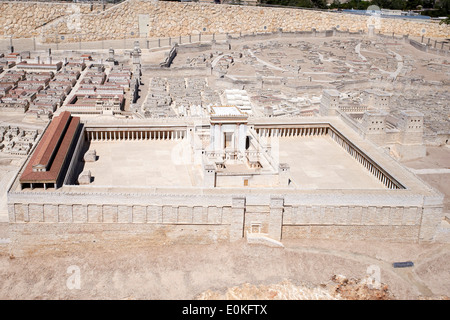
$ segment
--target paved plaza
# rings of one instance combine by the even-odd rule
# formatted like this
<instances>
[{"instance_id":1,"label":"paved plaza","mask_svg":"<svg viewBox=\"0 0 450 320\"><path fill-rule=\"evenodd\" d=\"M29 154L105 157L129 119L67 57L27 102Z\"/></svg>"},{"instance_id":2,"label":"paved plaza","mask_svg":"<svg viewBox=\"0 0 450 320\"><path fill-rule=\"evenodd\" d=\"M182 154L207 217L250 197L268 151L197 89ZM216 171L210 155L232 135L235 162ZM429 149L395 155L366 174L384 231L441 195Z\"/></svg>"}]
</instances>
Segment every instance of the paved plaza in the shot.
<instances>
[{"instance_id":1,"label":"paved plaza","mask_svg":"<svg viewBox=\"0 0 450 320\"><path fill-rule=\"evenodd\" d=\"M300 189L383 189L384 185L381 183L330 138L326 136L324 137L292 137L280 138L279 148L280 162L285 162L290 164L291 175L296 187Z\"/></svg>"},{"instance_id":2,"label":"paved plaza","mask_svg":"<svg viewBox=\"0 0 450 320\"><path fill-rule=\"evenodd\" d=\"M97 150L98 161L84 163L84 170L90 170L92 175L92 186L133 187L187 187L200 185L200 166L192 164L187 141L165 141L152 140L148 141L92 141L89 150ZM331 139L326 137L287 137L279 139L279 161L290 164L293 182L296 188L303 189L384 189L383 185ZM250 170L244 165L240 165L240 171ZM230 165L229 170L238 170ZM272 155L277 155L275 150Z\"/></svg>"},{"instance_id":3,"label":"paved plaza","mask_svg":"<svg viewBox=\"0 0 450 320\"><path fill-rule=\"evenodd\" d=\"M186 163L181 160L180 156L186 149L187 141L162 141L152 140L148 141L137 141L91 142L90 150L96 150L98 158L97 162L86 162L83 170L90 170L93 178L92 186L109 186L118 187L123 186L127 187L134 186L148 187L169 186L188 187L197 185L197 167L191 165L190 161Z\"/></svg>"}]
</instances>

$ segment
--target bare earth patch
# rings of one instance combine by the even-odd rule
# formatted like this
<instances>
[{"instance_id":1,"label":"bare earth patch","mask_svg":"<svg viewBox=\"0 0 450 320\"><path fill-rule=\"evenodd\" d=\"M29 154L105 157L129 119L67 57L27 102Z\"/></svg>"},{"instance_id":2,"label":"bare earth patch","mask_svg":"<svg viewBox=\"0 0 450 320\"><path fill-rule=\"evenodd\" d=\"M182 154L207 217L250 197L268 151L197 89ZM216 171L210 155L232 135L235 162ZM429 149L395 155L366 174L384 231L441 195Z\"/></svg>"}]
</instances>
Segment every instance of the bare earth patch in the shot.
<instances>
[{"instance_id":1,"label":"bare earth patch","mask_svg":"<svg viewBox=\"0 0 450 320\"><path fill-rule=\"evenodd\" d=\"M240 242L231 244L112 247L98 243L71 248L62 254L47 254L13 259L5 252L0 258L0 299L302 299L441 299L450 296L450 273L448 267L450 244L419 244L330 241L285 241L285 248L272 248ZM72 266L79 269L80 287L70 289L71 271ZM371 290L368 284L373 270L378 270L380 287ZM394 269L391 262L411 260L415 263L413 268Z\"/></svg>"}]
</instances>

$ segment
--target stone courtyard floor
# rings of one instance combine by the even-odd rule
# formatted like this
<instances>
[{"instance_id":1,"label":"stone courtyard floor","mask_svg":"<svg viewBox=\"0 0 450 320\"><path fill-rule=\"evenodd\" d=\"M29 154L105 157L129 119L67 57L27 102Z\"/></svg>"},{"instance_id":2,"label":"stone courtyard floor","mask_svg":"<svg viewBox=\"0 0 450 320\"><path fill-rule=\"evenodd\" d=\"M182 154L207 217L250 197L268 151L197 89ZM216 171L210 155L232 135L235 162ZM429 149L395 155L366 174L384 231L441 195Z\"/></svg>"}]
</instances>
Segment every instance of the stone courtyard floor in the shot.
<instances>
[{"instance_id":1,"label":"stone courtyard floor","mask_svg":"<svg viewBox=\"0 0 450 320\"><path fill-rule=\"evenodd\" d=\"M84 170L90 170L93 177L92 185L109 186L140 186L144 187L155 186L180 186L184 187L196 186L199 182L196 166L192 165L191 158L186 158L187 141L182 140L144 140L140 141L91 141L90 150L96 150L98 160L94 162L85 162Z\"/></svg>"},{"instance_id":2,"label":"stone courtyard floor","mask_svg":"<svg viewBox=\"0 0 450 320\"><path fill-rule=\"evenodd\" d=\"M385 189L384 185L372 175L359 163L353 158L342 148L328 136L323 137L318 136L316 137L284 137L279 139L279 153L280 163L287 162L290 166L290 173L294 182L296 187L300 189Z\"/></svg>"}]
</instances>

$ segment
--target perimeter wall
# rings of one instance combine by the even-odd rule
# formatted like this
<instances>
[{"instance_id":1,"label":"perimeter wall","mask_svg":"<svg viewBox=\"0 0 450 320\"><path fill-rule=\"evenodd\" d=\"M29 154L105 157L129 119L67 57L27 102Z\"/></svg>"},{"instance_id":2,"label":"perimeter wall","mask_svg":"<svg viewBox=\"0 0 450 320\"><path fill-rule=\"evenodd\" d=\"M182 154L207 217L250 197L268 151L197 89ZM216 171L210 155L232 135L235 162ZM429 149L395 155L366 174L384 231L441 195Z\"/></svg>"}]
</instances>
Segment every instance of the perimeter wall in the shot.
<instances>
[{"instance_id":1,"label":"perimeter wall","mask_svg":"<svg viewBox=\"0 0 450 320\"><path fill-rule=\"evenodd\" d=\"M339 195L335 192L290 194L278 195L257 193L242 195L207 192L182 190L171 194L162 190L156 193L142 194L96 193L91 193L41 192L9 193L8 207L10 224L11 252L16 256L29 254L35 251L63 250L70 245L97 244L145 245L158 244L191 243L200 244L239 241L257 225L261 232L276 240L301 239L376 240L414 242L433 241L437 224L442 220L442 208L438 200L417 195L407 195L397 190L398 195L352 193Z\"/></svg>"}]
</instances>

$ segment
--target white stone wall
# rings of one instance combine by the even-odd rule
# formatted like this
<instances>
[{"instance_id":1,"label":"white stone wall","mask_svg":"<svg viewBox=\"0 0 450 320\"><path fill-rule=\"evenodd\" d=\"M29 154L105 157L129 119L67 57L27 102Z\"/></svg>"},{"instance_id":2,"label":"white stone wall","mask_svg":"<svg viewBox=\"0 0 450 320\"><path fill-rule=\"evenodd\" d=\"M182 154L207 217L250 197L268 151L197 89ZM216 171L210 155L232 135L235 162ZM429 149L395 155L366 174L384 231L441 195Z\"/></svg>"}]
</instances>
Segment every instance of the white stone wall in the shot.
<instances>
[{"instance_id":1,"label":"white stone wall","mask_svg":"<svg viewBox=\"0 0 450 320\"><path fill-rule=\"evenodd\" d=\"M281 28L284 32L301 31L310 31L313 27L318 31L335 29L356 32L361 30L367 33L371 17L355 15L307 10L207 4L203 3L185 3L164 1L128 0L101 12L95 5L92 11L90 5L22 2L0 2L0 38L12 35L19 37L30 37L42 34L77 34L84 40L99 40L104 37L122 39L126 33L130 38L132 31L136 36L143 30L139 30L139 15L148 15L148 37L167 37L203 33L207 34L218 33L249 33L276 32ZM419 36L443 38L450 34L450 26L424 21L381 18L376 26L375 33ZM71 41L70 36L64 41ZM78 41L78 37L71 40Z\"/></svg>"},{"instance_id":2,"label":"white stone wall","mask_svg":"<svg viewBox=\"0 0 450 320\"><path fill-rule=\"evenodd\" d=\"M165 205L161 206L155 205L128 205L106 204L74 204L22 203L11 204L10 209L13 210L10 221L12 223L141 223L164 224L231 224L231 206L227 207L209 206L175 206Z\"/></svg>"},{"instance_id":3,"label":"white stone wall","mask_svg":"<svg viewBox=\"0 0 450 320\"><path fill-rule=\"evenodd\" d=\"M39 224L35 223L10 224L9 233L11 238L9 253L16 257L36 254L64 252L78 246L84 250L89 247L96 248L100 247L111 250L118 246L123 247L146 246L150 249L152 245L191 244L208 244L229 241L228 225L184 225L154 224L108 223L76 223Z\"/></svg>"},{"instance_id":4,"label":"white stone wall","mask_svg":"<svg viewBox=\"0 0 450 320\"><path fill-rule=\"evenodd\" d=\"M371 158L406 185L404 189L387 190L314 190L239 188L133 188L125 189L115 188L70 186L70 192L65 188L44 191L32 190L17 191L17 177L8 194L8 212L12 231L12 252L45 247L56 247L92 241L120 242L131 244L138 241L155 244L174 243L213 243L223 241L237 241L242 239L253 223L261 223L261 231L276 240L293 238L381 240L404 241L433 241L438 226L443 217L442 205L443 195L428 187L406 170L402 171L397 163L382 154L368 153ZM336 129L350 138L357 138L356 134L336 121ZM363 153L373 146L359 140L359 147ZM317 133L323 127L316 127Z\"/></svg>"},{"instance_id":5,"label":"white stone wall","mask_svg":"<svg viewBox=\"0 0 450 320\"><path fill-rule=\"evenodd\" d=\"M45 27L50 21L63 20L69 24L68 29L72 26L75 26L70 24L70 17L83 14L100 12L101 8L101 4L95 4L91 6L91 4L42 2L14 2L2 1L0 4L0 38L6 38L10 35L14 35L18 37L27 37L39 35L42 31L46 30Z\"/></svg>"},{"instance_id":6,"label":"white stone wall","mask_svg":"<svg viewBox=\"0 0 450 320\"><path fill-rule=\"evenodd\" d=\"M345 239L426 242L433 241L438 226L442 218L442 198L408 194L405 190L391 192L360 193L318 192L313 191L293 194L250 193L239 195L208 191L202 195L162 194L145 195L131 194L68 194L29 192L9 194L8 207L12 237L11 251L16 255L49 248L64 248L69 245L98 241L110 245L120 241L124 245L132 245L137 241L150 244L183 243L215 243L241 240L255 222L261 224L261 232L276 240L291 239Z\"/></svg>"}]
</instances>

